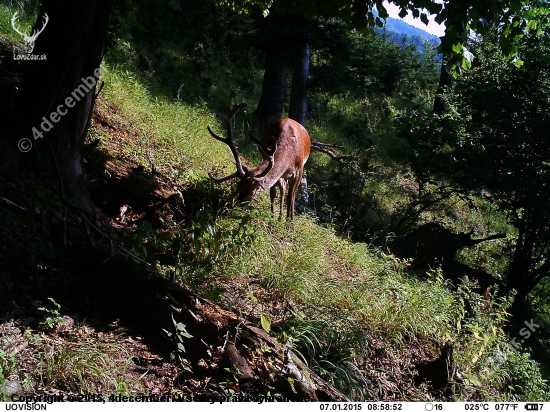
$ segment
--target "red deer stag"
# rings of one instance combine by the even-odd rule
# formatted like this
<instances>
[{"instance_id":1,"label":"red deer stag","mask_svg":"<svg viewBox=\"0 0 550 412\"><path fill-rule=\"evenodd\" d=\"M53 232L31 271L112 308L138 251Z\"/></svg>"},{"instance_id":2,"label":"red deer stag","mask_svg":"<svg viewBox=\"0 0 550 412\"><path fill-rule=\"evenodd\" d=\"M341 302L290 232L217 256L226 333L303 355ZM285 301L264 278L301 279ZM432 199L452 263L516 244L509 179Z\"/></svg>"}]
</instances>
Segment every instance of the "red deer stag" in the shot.
<instances>
[{"instance_id":1,"label":"red deer stag","mask_svg":"<svg viewBox=\"0 0 550 412\"><path fill-rule=\"evenodd\" d=\"M275 211L276 185L280 188L281 195L280 204L280 219L283 212L284 198L287 186L285 179L288 179L287 218L292 220L294 216L294 207L296 192L303 175L303 170L311 149L311 139L305 128L294 120L286 118L276 122L269 127L264 134L263 141L258 140L250 134L251 139L256 143L264 159L260 165L254 168L250 168L242 164L238 150L233 141L232 123L234 116L247 104L243 103L236 106L228 116L217 114L224 121L228 129L227 138L219 137L208 127L209 133L216 139L228 145L235 159L237 171L230 175L218 179L209 173L210 178L218 183L239 177L236 194L238 203L250 204L263 190L270 189L271 209L273 216Z\"/></svg>"}]
</instances>

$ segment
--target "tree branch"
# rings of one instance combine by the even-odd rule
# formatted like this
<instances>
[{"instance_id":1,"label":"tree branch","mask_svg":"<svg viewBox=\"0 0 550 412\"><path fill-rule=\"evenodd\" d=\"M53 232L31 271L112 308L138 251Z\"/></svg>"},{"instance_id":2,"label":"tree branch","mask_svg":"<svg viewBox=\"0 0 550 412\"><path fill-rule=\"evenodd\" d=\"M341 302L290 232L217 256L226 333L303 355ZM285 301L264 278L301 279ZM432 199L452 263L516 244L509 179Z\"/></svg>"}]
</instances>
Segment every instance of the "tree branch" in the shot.
<instances>
[{"instance_id":1,"label":"tree branch","mask_svg":"<svg viewBox=\"0 0 550 412\"><path fill-rule=\"evenodd\" d=\"M336 148L346 148L343 146L323 143L313 138L311 138L312 143L311 148L325 154L337 162L341 167L346 166L352 170L359 175L362 173L354 166L350 162L353 160L358 158L358 156L342 155L338 155L329 149L327 147Z\"/></svg>"}]
</instances>

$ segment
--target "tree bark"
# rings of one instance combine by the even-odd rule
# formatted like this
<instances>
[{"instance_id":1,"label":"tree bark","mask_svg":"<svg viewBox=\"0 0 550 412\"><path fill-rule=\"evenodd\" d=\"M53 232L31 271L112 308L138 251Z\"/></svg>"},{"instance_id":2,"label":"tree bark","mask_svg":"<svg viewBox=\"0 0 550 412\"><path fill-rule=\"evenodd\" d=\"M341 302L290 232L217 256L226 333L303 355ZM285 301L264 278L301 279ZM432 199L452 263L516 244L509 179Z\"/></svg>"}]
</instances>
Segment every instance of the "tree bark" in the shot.
<instances>
[{"instance_id":1,"label":"tree bark","mask_svg":"<svg viewBox=\"0 0 550 412\"><path fill-rule=\"evenodd\" d=\"M267 125L281 118L283 109L287 95L287 81L289 69L288 66L286 52L282 47L271 47L266 50L265 70L260 100L256 111L256 115L262 124Z\"/></svg>"},{"instance_id":2,"label":"tree bark","mask_svg":"<svg viewBox=\"0 0 550 412\"><path fill-rule=\"evenodd\" d=\"M289 66L292 56L289 46L294 40L294 33L295 26L293 17L288 15L282 14L271 8L268 16L260 20L259 27L259 35L257 39L257 47L265 51L265 69L260 100L255 113L261 124L266 127L271 123L280 119L282 115L284 105L287 97Z\"/></svg>"},{"instance_id":3,"label":"tree bark","mask_svg":"<svg viewBox=\"0 0 550 412\"><path fill-rule=\"evenodd\" d=\"M30 139L38 148L52 153L54 160L49 166L55 167L59 173L61 191L74 200L90 213L94 208L86 192L87 183L81 153L94 100L95 84L98 80L93 72L100 67L106 36L111 0L85 0L77 2L70 0L44 0L34 29L42 27L46 13L49 18L49 22L37 39L33 54L46 56L46 60L26 61L18 96L17 107L20 129L18 136ZM37 137L37 133L43 133L43 137Z\"/></svg>"},{"instance_id":4,"label":"tree bark","mask_svg":"<svg viewBox=\"0 0 550 412\"><path fill-rule=\"evenodd\" d=\"M445 104L443 99L441 96L443 92L445 87L450 87L452 83L452 77L447 71L445 67L445 62L442 58L439 85L435 99L433 109L433 114L443 114L445 110Z\"/></svg>"},{"instance_id":5,"label":"tree bark","mask_svg":"<svg viewBox=\"0 0 550 412\"><path fill-rule=\"evenodd\" d=\"M307 113L307 93L306 86L309 73L310 55L311 53L309 44L305 43L298 48L296 55L296 60L293 75L289 112L289 117L304 126Z\"/></svg>"}]
</instances>

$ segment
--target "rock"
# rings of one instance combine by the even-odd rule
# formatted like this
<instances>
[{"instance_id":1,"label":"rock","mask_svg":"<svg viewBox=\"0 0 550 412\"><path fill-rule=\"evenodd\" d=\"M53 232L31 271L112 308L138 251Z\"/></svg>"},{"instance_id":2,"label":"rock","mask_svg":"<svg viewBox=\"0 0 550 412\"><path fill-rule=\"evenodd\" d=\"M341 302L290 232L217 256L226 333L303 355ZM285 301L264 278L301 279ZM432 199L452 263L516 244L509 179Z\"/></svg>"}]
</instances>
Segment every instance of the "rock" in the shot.
<instances>
[{"instance_id":1,"label":"rock","mask_svg":"<svg viewBox=\"0 0 550 412\"><path fill-rule=\"evenodd\" d=\"M10 380L5 381L0 387L0 393L7 395L8 397L15 394L19 394L23 392L23 389L21 384L18 381Z\"/></svg>"}]
</instances>

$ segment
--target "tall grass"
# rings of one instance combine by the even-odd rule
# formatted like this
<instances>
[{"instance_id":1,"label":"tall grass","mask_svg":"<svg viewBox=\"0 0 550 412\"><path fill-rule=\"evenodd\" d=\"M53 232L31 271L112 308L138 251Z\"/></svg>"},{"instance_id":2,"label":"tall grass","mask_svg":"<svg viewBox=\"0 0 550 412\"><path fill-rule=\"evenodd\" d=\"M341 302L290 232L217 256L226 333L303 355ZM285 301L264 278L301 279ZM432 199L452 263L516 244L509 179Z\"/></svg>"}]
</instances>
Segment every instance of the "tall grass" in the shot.
<instances>
[{"instance_id":1,"label":"tall grass","mask_svg":"<svg viewBox=\"0 0 550 412\"><path fill-rule=\"evenodd\" d=\"M112 393L129 393L143 390L139 381L126 383L124 375L128 366L133 360L131 354L119 344L111 343L109 339L89 336L74 331L60 343L43 334L32 334L27 332L27 336L35 350L30 363L36 365L32 375L42 389L50 390L56 388L72 393L93 394L91 393L106 395Z\"/></svg>"},{"instance_id":2,"label":"tall grass","mask_svg":"<svg viewBox=\"0 0 550 412\"><path fill-rule=\"evenodd\" d=\"M126 71L118 71L105 65L102 68L102 79L106 84L102 97L98 102L99 111L108 115L110 119L114 120L119 128L129 132L120 139L114 140L113 135L119 137L118 133L103 133L97 129L92 131L92 136L101 138L104 143L113 148L120 154L131 156L133 161L149 167L149 161L162 168L168 168L170 172L185 171L186 174L206 176L206 172L230 164L232 159L231 154L225 145L214 140L207 131L208 124L222 135L226 132L221 130L213 113L200 106L195 106L159 97L153 98L133 73Z\"/></svg>"},{"instance_id":3,"label":"tall grass","mask_svg":"<svg viewBox=\"0 0 550 412\"><path fill-rule=\"evenodd\" d=\"M227 132L225 125L217 120L215 115L202 104L191 105L175 99L171 100L161 96L152 96L136 74L127 70L102 64L102 79L106 85L97 104L100 111L115 123L116 133L105 133L99 128L92 129L91 136L98 139L120 155L130 156L133 161L148 167L152 163L168 174L177 175L182 181L194 181L207 177L206 173L212 171L229 174L233 172L232 167L234 160L227 146L211 137L207 130L208 125L221 136L225 136ZM249 114L236 117L234 129L235 140L239 146L241 153L253 162L261 158L247 137L254 123ZM124 135L120 139L120 131Z\"/></svg>"},{"instance_id":4,"label":"tall grass","mask_svg":"<svg viewBox=\"0 0 550 412\"><path fill-rule=\"evenodd\" d=\"M505 317L505 306L496 305L481 314L480 309L473 315L467 315L471 307L484 307L467 286L459 292L452 292L445 285L441 276L435 275L426 281L407 274L407 263L364 243L354 243L340 237L330 228L320 226L312 216L299 216L293 223L272 221L260 211L252 210L254 229L249 247L229 247L223 255L214 254L215 249L181 262L180 281L245 316L259 320L264 314L270 317L278 339L292 347L314 370L357 399L372 399L371 387L365 384L366 377L373 373L367 366L374 350L372 342L381 340L387 343L387 351L398 359L408 346L454 341L459 355L455 358L461 369L468 371L468 385L477 396L487 382L501 375L499 390L504 390L508 373L501 364L494 369L487 368L494 356L504 350L505 337L501 327ZM240 224L236 217L244 212L235 210L231 219L219 218L212 221L210 237L222 232L228 237L235 232L226 228ZM388 373L387 380L398 387L400 378ZM497 399L497 390L484 395Z\"/></svg>"}]
</instances>

